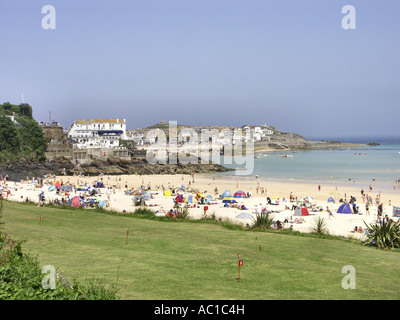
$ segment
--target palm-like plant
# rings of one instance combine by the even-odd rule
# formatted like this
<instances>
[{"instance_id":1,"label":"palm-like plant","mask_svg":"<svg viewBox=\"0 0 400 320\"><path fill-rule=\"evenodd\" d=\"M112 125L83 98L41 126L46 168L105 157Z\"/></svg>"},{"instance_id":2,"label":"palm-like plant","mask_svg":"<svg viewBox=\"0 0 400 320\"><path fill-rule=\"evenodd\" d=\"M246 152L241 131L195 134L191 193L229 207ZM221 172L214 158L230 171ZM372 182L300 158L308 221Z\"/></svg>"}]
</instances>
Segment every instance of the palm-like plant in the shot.
<instances>
[{"instance_id":1,"label":"palm-like plant","mask_svg":"<svg viewBox=\"0 0 400 320\"><path fill-rule=\"evenodd\" d=\"M386 249L393 248L400 248L400 220L396 221L398 222L386 221L381 223L373 224L368 225L366 222L364 222L367 228L367 238L364 243L364 245L372 245L377 247Z\"/></svg>"},{"instance_id":2,"label":"palm-like plant","mask_svg":"<svg viewBox=\"0 0 400 320\"><path fill-rule=\"evenodd\" d=\"M257 213L255 218L252 218L253 222L252 227L250 228L254 229L256 228L265 229L270 229L272 228L272 224L274 217L269 214L271 213L267 212L260 212L262 213Z\"/></svg>"},{"instance_id":3,"label":"palm-like plant","mask_svg":"<svg viewBox=\"0 0 400 320\"><path fill-rule=\"evenodd\" d=\"M321 234L326 232L326 221L324 217L319 216L315 219L314 220L315 224L314 227L314 231Z\"/></svg>"}]
</instances>

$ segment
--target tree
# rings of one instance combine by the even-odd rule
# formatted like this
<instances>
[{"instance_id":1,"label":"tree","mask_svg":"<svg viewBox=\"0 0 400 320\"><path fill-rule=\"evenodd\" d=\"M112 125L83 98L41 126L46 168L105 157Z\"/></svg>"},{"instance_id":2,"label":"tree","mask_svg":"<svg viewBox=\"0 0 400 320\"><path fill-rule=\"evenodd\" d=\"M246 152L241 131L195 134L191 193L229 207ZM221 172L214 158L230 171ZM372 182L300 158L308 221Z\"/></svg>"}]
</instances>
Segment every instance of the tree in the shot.
<instances>
[{"instance_id":1,"label":"tree","mask_svg":"<svg viewBox=\"0 0 400 320\"><path fill-rule=\"evenodd\" d=\"M9 117L4 116L0 116L0 151L8 151L12 152L17 153L20 151L20 137L18 133L18 131L15 125Z\"/></svg>"},{"instance_id":2,"label":"tree","mask_svg":"<svg viewBox=\"0 0 400 320\"><path fill-rule=\"evenodd\" d=\"M13 105L9 102L4 102L2 106L4 110L8 111L11 110L12 106Z\"/></svg>"},{"instance_id":3,"label":"tree","mask_svg":"<svg viewBox=\"0 0 400 320\"><path fill-rule=\"evenodd\" d=\"M22 116L26 116L32 118L32 108L29 104L25 103L23 103L19 105L19 112Z\"/></svg>"},{"instance_id":4,"label":"tree","mask_svg":"<svg viewBox=\"0 0 400 320\"><path fill-rule=\"evenodd\" d=\"M46 139L43 134L43 130L33 118L23 117L18 117L17 121L19 122L20 126L18 130L21 138L21 144L22 150L27 153L32 155L36 160L40 161L45 160L45 153L47 145Z\"/></svg>"}]
</instances>

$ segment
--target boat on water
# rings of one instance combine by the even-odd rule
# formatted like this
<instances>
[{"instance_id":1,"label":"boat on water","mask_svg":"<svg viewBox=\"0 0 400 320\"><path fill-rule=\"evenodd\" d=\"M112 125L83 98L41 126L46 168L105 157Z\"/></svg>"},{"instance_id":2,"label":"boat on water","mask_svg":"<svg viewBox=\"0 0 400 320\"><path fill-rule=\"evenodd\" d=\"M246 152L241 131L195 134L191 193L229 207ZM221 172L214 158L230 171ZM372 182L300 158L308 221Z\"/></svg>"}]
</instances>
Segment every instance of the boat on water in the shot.
<instances>
[{"instance_id":1,"label":"boat on water","mask_svg":"<svg viewBox=\"0 0 400 320\"><path fill-rule=\"evenodd\" d=\"M281 154L281 157L284 158L288 158L288 157L292 158L294 156L292 155Z\"/></svg>"}]
</instances>

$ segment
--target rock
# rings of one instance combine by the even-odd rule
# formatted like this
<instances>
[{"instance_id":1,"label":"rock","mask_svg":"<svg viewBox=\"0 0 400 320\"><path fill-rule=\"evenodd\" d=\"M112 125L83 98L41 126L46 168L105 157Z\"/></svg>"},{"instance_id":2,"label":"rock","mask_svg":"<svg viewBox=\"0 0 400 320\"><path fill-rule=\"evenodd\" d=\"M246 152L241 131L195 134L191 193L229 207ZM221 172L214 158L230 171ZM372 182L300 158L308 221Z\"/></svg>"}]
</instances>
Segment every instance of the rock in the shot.
<instances>
[{"instance_id":1,"label":"rock","mask_svg":"<svg viewBox=\"0 0 400 320\"><path fill-rule=\"evenodd\" d=\"M94 160L88 164L76 166L67 159L63 158L54 159L52 161L38 162L27 161L27 159L21 159L12 163L6 163L0 164L0 174L4 175L8 173L9 180L18 181L27 177L42 177L47 174L61 175L65 167L66 175L78 174L80 173L86 175L95 176L101 173L109 175L136 174L146 175L151 174L180 174L201 173L230 171L231 170L221 165L212 163L208 164L192 164L182 165L181 163L175 164L150 164L144 159L132 161L128 161L110 157L106 161Z\"/></svg>"}]
</instances>

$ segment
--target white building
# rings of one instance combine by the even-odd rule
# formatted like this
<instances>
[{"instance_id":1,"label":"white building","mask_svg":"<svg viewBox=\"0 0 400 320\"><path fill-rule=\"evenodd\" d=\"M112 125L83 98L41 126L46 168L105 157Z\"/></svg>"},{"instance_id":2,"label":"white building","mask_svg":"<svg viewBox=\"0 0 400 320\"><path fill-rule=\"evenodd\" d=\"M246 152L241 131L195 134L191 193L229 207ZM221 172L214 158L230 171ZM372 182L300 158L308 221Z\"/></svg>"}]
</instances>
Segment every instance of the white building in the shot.
<instances>
[{"instance_id":1,"label":"white building","mask_svg":"<svg viewBox=\"0 0 400 320\"><path fill-rule=\"evenodd\" d=\"M127 136L127 140L129 140L133 141L136 145L140 146L144 145L145 134L144 133L142 130L127 130L126 134Z\"/></svg>"},{"instance_id":2,"label":"white building","mask_svg":"<svg viewBox=\"0 0 400 320\"><path fill-rule=\"evenodd\" d=\"M119 147L119 139L127 139L126 132L126 120L116 119L84 119L73 122L68 132L68 137L73 140L74 140L78 148L102 148Z\"/></svg>"}]
</instances>

